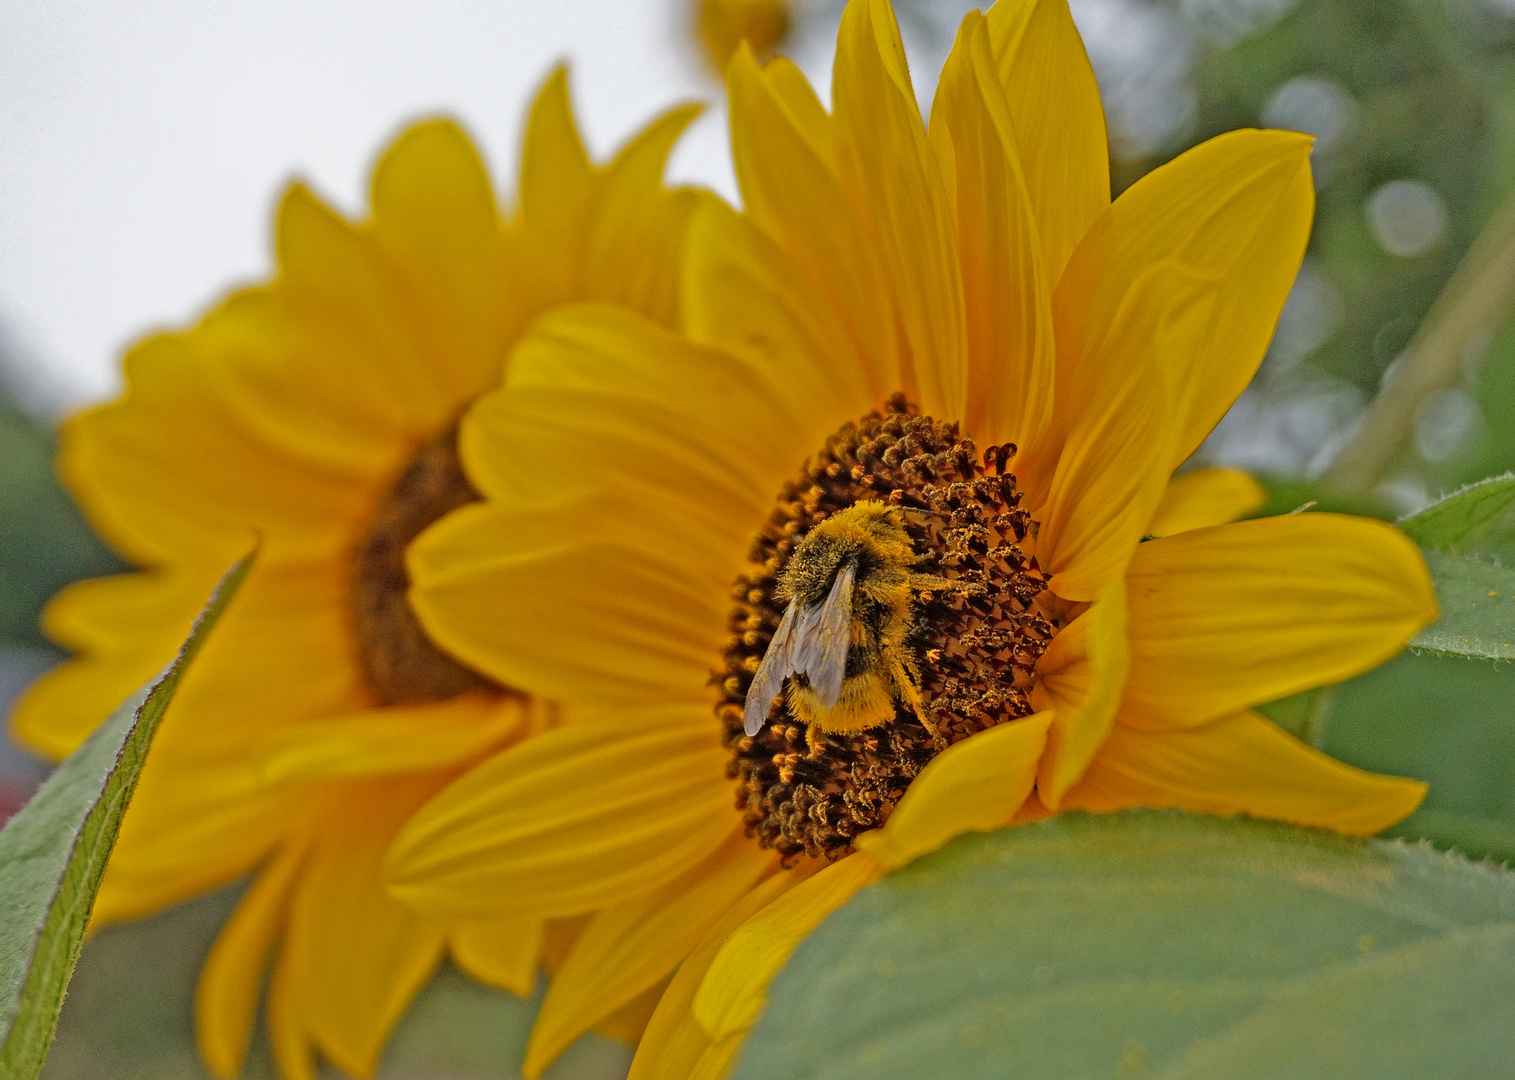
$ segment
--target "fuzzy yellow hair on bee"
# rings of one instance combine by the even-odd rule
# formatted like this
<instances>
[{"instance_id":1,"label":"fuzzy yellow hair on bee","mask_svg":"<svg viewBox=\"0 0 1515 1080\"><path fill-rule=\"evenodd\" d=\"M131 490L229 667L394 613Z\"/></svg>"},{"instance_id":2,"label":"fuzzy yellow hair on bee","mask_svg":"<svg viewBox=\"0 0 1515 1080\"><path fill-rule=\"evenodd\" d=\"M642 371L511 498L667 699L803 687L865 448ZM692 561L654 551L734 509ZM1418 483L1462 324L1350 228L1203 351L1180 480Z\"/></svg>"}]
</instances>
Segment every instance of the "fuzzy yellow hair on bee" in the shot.
<instances>
[{"instance_id":1,"label":"fuzzy yellow hair on bee","mask_svg":"<svg viewBox=\"0 0 1515 1080\"><path fill-rule=\"evenodd\" d=\"M749 688L744 705L744 730L750 737L760 732L788 680L787 704L795 719L832 733L856 732L888 722L896 715L896 701L905 703L935 735L921 707L918 666L906 643L912 624L915 592L956 587L952 581L915 571L919 558L903 526L902 511L875 501L862 501L821 522L798 544L781 578L778 595L789 602Z\"/></svg>"}]
</instances>

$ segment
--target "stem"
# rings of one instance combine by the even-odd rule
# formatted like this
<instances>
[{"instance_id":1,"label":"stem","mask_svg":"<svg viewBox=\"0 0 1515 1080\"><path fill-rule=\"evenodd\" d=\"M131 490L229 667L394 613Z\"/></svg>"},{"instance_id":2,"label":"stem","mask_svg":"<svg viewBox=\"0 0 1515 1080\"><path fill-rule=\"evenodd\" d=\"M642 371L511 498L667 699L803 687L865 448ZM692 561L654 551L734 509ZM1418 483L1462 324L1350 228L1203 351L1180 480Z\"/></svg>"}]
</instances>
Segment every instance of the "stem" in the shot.
<instances>
[{"instance_id":1,"label":"stem","mask_svg":"<svg viewBox=\"0 0 1515 1080\"><path fill-rule=\"evenodd\" d=\"M1316 690L1309 704L1309 710L1299 736L1302 740L1318 750L1323 749L1325 730L1325 722L1334 697L1335 686L1327 686Z\"/></svg>"},{"instance_id":2,"label":"stem","mask_svg":"<svg viewBox=\"0 0 1515 1080\"><path fill-rule=\"evenodd\" d=\"M1355 431L1323 476L1326 484L1347 492L1366 492L1375 484L1398 455L1413 427L1418 406L1430 393L1458 382L1463 376L1463 358L1471 341L1498 325L1515 304L1515 196L1508 196L1492 215L1418 329L1396 373L1359 418Z\"/></svg>"}]
</instances>

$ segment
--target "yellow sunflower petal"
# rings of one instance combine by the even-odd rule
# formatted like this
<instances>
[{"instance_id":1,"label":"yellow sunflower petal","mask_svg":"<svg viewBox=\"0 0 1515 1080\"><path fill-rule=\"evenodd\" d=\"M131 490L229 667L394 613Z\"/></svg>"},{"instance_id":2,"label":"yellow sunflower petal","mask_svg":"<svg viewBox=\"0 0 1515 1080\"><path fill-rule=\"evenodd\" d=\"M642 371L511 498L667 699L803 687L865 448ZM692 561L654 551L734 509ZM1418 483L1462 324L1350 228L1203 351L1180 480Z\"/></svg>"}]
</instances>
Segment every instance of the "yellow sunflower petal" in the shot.
<instances>
[{"instance_id":1,"label":"yellow sunflower petal","mask_svg":"<svg viewBox=\"0 0 1515 1080\"><path fill-rule=\"evenodd\" d=\"M304 855L302 847L285 847L261 870L217 936L201 970L196 989L195 1008L197 1043L206 1066L215 1076L228 1080L239 1074L247 1054L265 972L276 937L283 927L289 894Z\"/></svg>"},{"instance_id":2,"label":"yellow sunflower petal","mask_svg":"<svg viewBox=\"0 0 1515 1080\"><path fill-rule=\"evenodd\" d=\"M450 925L448 944L450 954L459 968L471 977L486 984L504 989L523 999L531 994L535 986L542 949L544 930L542 920L525 916L498 916L489 918L457 920Z\"/></svg>"},{"instance_id":3,"label":"yellow sunflower petal","mask_svg":"<svg viewBox=\"0 0 1515 1080\"><path fill-rule=\"evenodd\" d=\"M835 134L832 119L802 71L793 62L783 57L774 57L763 66L762 74L769 90L784 110L788 118L802 134L834 173L836 165Z\"/></svg>"},{"instance_id":4,"label":"yellow sunflower petal","mask_svg":"<svg viewBox=\"0 0 1515 1080\"><path fill-rule=\"evenodd\" d=\"M1201 468L1171 479L1147 528L1147 534L1154 536L1167 536L1194 529L1232 522L1261 507L1266 502L1266 495L1259 483L1246 472L1226 468Z\"/></svg>"},{"instance_id":5,"label":"yellow sunflower petal","mask_svg":"<svg viewBox=\"0 0 1515 1080\"><path fill-rule=\"evenodd\" d=\"M759 368L733 355L700 347L625 310L602 305L572 305L542 318L514 351L506 391L488 395L470 410L460 437L460 451L479 489L496 499L546 503L613 490L677 505L679 518L695 518L711 535L724 536L731 549L729 566L738 566L778 487L808 452L807 435L790 421L789 393Z\"/></svg>"},{"instance_id":6,"label":"yellow sunflower petal","mask_svg":"<svg viewBox=\"0 0 1515 1080\"><path fill-rule=\"evenodd\" d=\"M667 1018L660 1016L668 1007L669 998L666 992L639 1043L627 1080L688 1080L712 1042L703 1029L688 1011L688 1003L684 1003L682 1012L667 1011ZM689 993L698 987L698 980L694 980Z\"/></svg>"},{"instance_id":7,"label":"yellow sunflower petal","mask_svg":"<svg viewBox=\"0 0 1515 1080\"><path fill-rule=\"evenodd\" d=\"M68 756L123 701L171 660L212 585L208 575L126 574L77 582L62 589L49 603L43 615L44 631L53 642L79 654L110 653L109 663L88 655L63 662L44 674L25 691L10 715L10 730L17 741L54 762Z\"/></svg>"},{"instance_id":8,"label":"yellow sunflower petal","mask_svg":"<svg viewBox=\"0 0 1515 1080\"><path fill-rule=\"evenodd\" d=\"M629 142L607 169L596 202L594 219L581 264L582 280L579 297L622 304L659 323L671 326L677 321L684 227L699 200L713 197L690 190L668 191L662 185L663 172L675 142L703 107L692 105L666 112Z\"/></svg>"},{"instance_id":9,"label":"yellow sunflower petal","mask_svg":"<svg viewBox=\"0 0 1515 1080\"><path fill-rule=\"evenodd\" d=\"M242 785L243 777L227 770L200 769L190 776L159 758L143 770L138 792L126 817L95 902L92 917L101 924L139 918L208 890L228 884L255 867L289 831L290 816L303 811L303 801L279 792L259 792Z\"/></svg>"},{"instance_id":10,"label":"yellow sunflower petal","mask_svg":"<svg viewBox=\"0 0 1515 1080\"><path fill-rule=\"evenodd\" d=\"M214 571L193 567L176 568L114 575L73 582L55 594L42 614L42 630L52 642L74 653L110 652L124 655L136 646L145 653L150 648L154 672L169 662L173 654L161 652L177 635L181 643L195 616L194 595L207 595L206 584L214 585ZM92 727L79 733L80 742Z\"/></svg>"},{"instance_id":11,"label":"yellow sunflower petal","mask_svg":"<svg viewBox=\"0 0 1515 1080\"><path fill-rule=\"evenodd\" d=\"M803 275L792 259L746 218L718 202L706 202L691 221L686 250L685 332L692 340L725 351L771 373L772 381L786 393L790 423L803 434L804 456L846 421L863 415L892 393L883 378L872 374L862 349L834 306L817 289L795 286Z\"/></svg>"},{"instance_id":12,"label":"yellow sunflower petal","mask_svg":"<svg viewBox=\"0 0 1515 1080\"><path fill-rule=\"evenodd\" d=\"M1117 579L1081 615L1057 633L1038 666L1039 680L1031 695L1034 708L1052 712L1054 718L1048 733L1048 747L1040 766L1037 783L1038 798L1050 809L1057 809L1065 791L1077 781L1113 726L1130 665L1124 584Z\"/></svg>"},{"instance_id":13,"label":"yellow sunflower petal","mask_svg":"<svg viewBox=\"0 0 1515 1080\"><path fill-rule=\"evenodd\" d=\"M312 828L311 848L290 903L288 931L283 947L290 967L290 986L303 1027L335 1065L354 1077L372 1074L389 1032L441 961L447 933L442 923L416 913L386 895L380 871L383 854L399 826L437 784L432 777L401 781L392 777L381 782L349 783L330 789L319 825Z\"/></svg>"},{"instance_id":14,"label":"yellow sunflower petal","mask_svg":"<svg viewBox=\"0 0 1515 1080\"><path fill-rule=\"evenodd\" d=\"M782 295L811 293L828 299L844 325L850 346L835 362L854 354L870 384L875 402L902 387L902 373L888 288L865 227L841 187L834 159L834 124L828 122L826 139L820 146L811 141L817 132L813 112L785 105L793 95L794 74L777 61L768 70L778 73L773 79L760 72L748 49L741 49L733 59L729 75L730 115L733 162L749 219L785 253L802 277L785 283ZM719 287L711 307L733 301L720 299L726 290Z\"/></svg>"},{"instance_id":15,"label":"yellow sunflower petal","mask_svg":"<svg viewBox=\"0 0 1515 1080\"><path fill-rule=\"evenodd\" d=\"M282 952L276 961L270 982L267 1016L270 1041L279 1076L285 1080L316 1080L314 1053L307 1032L301 1023L297 1002L291 983L291 958L287 950Z\"/></svg>"},{"instance_id":16,"label":"yellow sunflower petal","mask_svg":"<svg viewBox=\"0 0 1515 1080\"><path fill-rule=\"evenodd\" d=\"M283 567L269 563L254 567L175 696L175 709L185 716L223 717L220 723L198 722L199 736L209 748L252 744L270 726L349 708L364 697L351 657L351 642L347 601L349 588L344 564ZM247 657L258 657L259 664L248 664ZM277 680L266 677L271 670L279 673ZM206 569L218 573L219 563Z\"/></svg>"},{"instance_id":17,"label":"yellow sunflower petal","mask_svg":"<svg viewBox=\"0 0 1515 1080\"><path fill-rule=\"evenodd\" d=\"M585 228L596 177L577 130L569 97L567 71L561 65L550 74L535 98L527 119L521 161L519 214L530 243L528 259L532 274L521 284L543 296L571 296L581 248L579 238Z\"/></svg>"},{"instance_id":18,"label":"yellow sunflower petal","mask_svg":"<svg viewBox=\"0 0 1515 1080\"><path fill-rule=\"evenodd\" d=\"M127 397L75 416L62 426L57 468L103 538L130 560L146 565L162 565L189 557L226 566L248 548L256 531L265 531L264 561L292 558L328 558L337 555L347 541L343 514L357 512L365 493L354 493L348 476L314 468L311 462L275 453L238 415L193 334L159 334L134 347L126 359Z\"/></svg>"},{"instance_id":19,"label":"yellow sunflower petal","mask_svg":"<svg viewBox=\"0 0 1515 1080\"><path fill-rule=\"evenodd\" d=\"M669 974L700 941L725 912L737 903L774 862L772 853L759 848L739 830L702 864L664 887L599 912L586 927L554 977L534 1023L523 1069L529 1080L534 1079L581 1034Z\"/></svg>"},{"instance_id":20,"label":"yellow sunflower petal","mask_svg":"<svg viewBox=\"0 0 1515 1080\"><path fill-rule=\"evenodd\" d=\"M805 878L798 869L776 874L756 886L736 904L727 910L680 967L664 993L640 1041L627 1080L686 1080L713 1042L691 1013L692 1004L711 963L733 932L749 918Z\"/></svg>"},{"instance_id":21,"label":"yellow sunflower petal","mask_svg":"<svg viewBox=\"0 0 1515 1080\"><path fill-rule=\"evenodd\" d=\"M907 69L903 47L888 0L858 0L844 9L833 72L833 96L841 173L845 187L872 221L875 247L892 287L895 318L901 329L913 378L902 387L917 399L924 414L945 418L962 417L967 391L966 325L955 235L947 193L926 134Z\"/></svg>"},{"instance_id":22,"label":"yellow sunflower petal","mask_svg":"<svg viewBox=\"0 0 1515 1080\"><path fill-rule=\"evenodd\" d=\"M460 914L518 911L554 917L595 910L658 887L690 869L720 845L737 822L724 769L726 756L707 711L697 707L652 709L601 720L583 720L526 740L477 766L417 813L400 833L388 858L390 890L418 908Z\"/></svg>"},{"instance_id":23,"label":"yellow sunflower petal","mask_svg":"<svg viewBox=\"0 0 1515 1080\"><path fill-rule=\"evenodd\" d=\"M525 298L523 310L534 314L560 302L598 300L624 304L659 323L672 325L677 318L679 263L684 225L695 206L705 197L691 190L669 191L661 184L667 157L678 137L699 112L699 106L685 106L666 113L633 138L607 167L595 168L587 158L572 115L565 72L560 68L543 84L528 121L521 180L521 229L511 240L517 247L513 287Z\"/></svg>"},{"instance_id":24,"label":"yellow sunflower petal","mask_svg":"<svg viewBox=\"0 0 1515 1080\"><path fill-rule=\"evenodd\" d=\"M1043 261L1049 281L1055 283L1080 240L1111 201L1106 129L1102 106L1094 75L1065 0L1023 0L994 3L985 17L1000 80L1003 85L1044 256Z\"/></svg>"},{"instance_id":25,"label":"yellow sunflower petal","mask_svg":"<svg viewBox=\"0 0 1515 1080\"><path fill-rule=\"evenodd\" d=\"M356 490L368 491L388 481L398 470L419 425L434 417L415 417L406 396L412 391L407 368L416 363L403 338L382 333L376 336L350 313L296 285L279 284L237 292L210 314L179 344L184 363L207 366L215 372L203 389L276 460L288 460L313 473L336 476ZM355 514L369 509L353 506Z\"/></svg>"},{"instance_id":26,"label":"yellow sunflower petal","mask_svg":"<svg viewBox=\"0 0 1515 1080\"><path fill-rule=\"evenodd\" d=\"M1220 815L1241 814L1333 830L1352 835L1372 835L1410 815L1425 797L1426 785L1418 781L1369 773L1342 764L1289 736L1255 713L1239 713L1194 729L1148 733L1117 724L1080 783L1066 794L1063 808L1108 812L1132 807L1173 808Z\"/></svg>"},{"instance_id":27,"label":"yellow sunflower petal","mask_svg":"<svg viewBox=\"0 0 1515 1080\"><path fill-rule=\"evenodd\" d=\"M590 503L519 511L502 503L478 504L453 512L413 542L408 552L412 606L429 636L450 654L507 685L572 705L595 707L674 700L708 701L709 669L725 638L726 598L734 568L729 542L656 510L656 504L609 497Z\"/></svg>"},{"instance_id":28,"label":"yellow sunflower petal","mask_svg":"<svg viewBox=\"0 0 1515 1080\"><path fill-rule=\"evenodd\" d=\"M1132 665L1121 716L1129 722L1159 728L1191 726L1245 707L1352 677L1394 656L1417 630L1437 617L1436 603L1423 558L1409 538L1385 523L1331 514L1303 514L1259 519L1191 531L1141 545L1128 574Z\"/></svg>"},{"instance_id":29,"label":"yellow sunflower petal","mask_svg":"<svg viewBox=\"0 0 1515 1080\"><path fill-rule=\"evenodd\" d=\"M744 1030L756 1019L765 1000L768 985L801 941L825 918L859 890L883 876L883 868L868 856L853 854L829 866L783 894L736 929L715 956L693 1000L691 1010L698 1023L715 1043Z\"/></svg>"},{"instance_id":30,"label":"yellow sunflower petal","mask_svg":"<svg viewBox=\"0 0 1515 1080\"><path fill-rule=\"evenodd\" d=\"M408 288L424 306L438 362L429 368L434 378L446 381L460 399L477 394L497 380L510 296L504 281L502 227L486 168L469 139L453 121L436 120L412 126L387 150L376 167L372 183L373 235L380 245L395 256L406 277Z\"/></svg>"},{"instance_id":31,"label":"yellow sunflower petal","mask_svg":"<svg viewBox=\"0 0 1515 1080\"><path fill-rule=\"evenodd\" d=\"M598 1033L632 1047L638 1043L646 1029L669 980L664 978L598 1022L594 1027Z\"/></svg>"},{"instance_id":32,"label":"yellow sunflower petal","mask_svg":"<svg viewBox=\"0 0 1515 1080\"><path fill-rule=\"evenodd\" d=\"M591 187L593 169L578 132L570 100L567 67L561 63L550 72L535 96L528 114L522 149L520 192L522 217L539 216L544 220L554 217L553 207L572 204L572 198L562 201L573 189L586 196Z\"/></svg>"},{"instance_id":33,"label":"yellow sunflower petal","mask_svg":"<svg viewBox=\"0 0 1515 1080\"><path fill-rule=\"evenodd\" d=\"M189 333L153 339L162 356L146 359L171 363L187 384L185 408L193 409L199 396L209 400L199 410L224 415L221 426L247 435L267 469L289 461L296 470L343 487L344 497L328 505L331 522L349 533L368 518L374 486L387 483L415 446L452 420L458 408L454 383L466 379L475 392L496 372L504 341L464 347L437 328L437 308L422 295L400 258L385 249L369 231L352 226L296 184L281 201L278 222L280 277L270 286L238 292ZM454 371L455 378L427 377L430 368L448 363L448 353L494 355L488 370ZM259 520L266 535L264 562L284 531L299 521ZM504 240L495 224L489 242L498 245Z\"/></svg>"},{"instance_id":34,"label":"yellow sunflower petal","mask_svg":"<svg viewBox=\"0 0 1515 1080\"><path fill-rule=\"evenodd\" d=\"M855 841L855 848L889 870L897 869L966 832L992 830L1009 822L1031 793L1053 715L1044 712L988 729L950 747L931 760L911 784L882 829L861 834Z\"/></svg>"},{"instance_id":35,"label":"yellow sunflower petal","mask_svg":"<svg viewBox=\"0 0 1515 1080\"><path fill-rule=\"evenodd\" d=\"M1314 211L1308 137L1289 132L1241 130L1216 137L1152 171L1120 195L1079 244L1053 294L1061 365L1064 338L1080 330L1094 341L1113 323L1125 289L1156 263L1174 259L1217 284L1209 327L1180 348L1169 347L1158 357L1177 396L1167 422L1177 432L1169 468L1185 460L1229 408L1257 370L1304 252ZM1082 405L1065 399L1060 366L1057 406L1059 412Z\"/></svg>"},{"instance_id":36,"label":"yellow sunflower petal","mask_svg":"<svg viewBox=\"0 0 1515 1080\"><path fill-rule=\"evenodd\" d=\"M429 338L429 321L374 237L350 224L300 185L293 185L281 203L275 231L280 273L279 287L286 303L296 310L318 317L325 326L341 328L346 347L330 360L323 356L322 363L348 364L352 352L369 366L365 376L380 383L387 397L404 405L403 415L415 431L431 434L450 421L457 407L456 389L431 375L434 365L448 362L437 352L447 345Z\"/></svg>"},{"instance_id":37,"label":"yellow sunflower petal","mask_svg":"<svg viewBox=\"0 0 1515 1080\"><path fill-rule=\"evenodd\" d=\"M214 716L218 722L196 724L190 741L205 755L223 757L244 754L270 724L350 705L355 688L342 609L337 606L347 587L331 573L265 565L256 566L205 648L204 661L191 668L160 734L159 748L178 743L179 715ZM59 758L72 751L124 699L170 661L223 566L214 563L209 567L92 579L69 586L50 603L44 621L48 634L60 643L84 655L49 672L21 699L12 722L18 737L41 752ZM267 679L266 670L239 661L252 654L282 674L280 680Z\"/></svg>"},{"instance_id":38,"label":"yellow sunflower petal","mask_svg":"<svg viewBox=\"0 0 1515 1080\"><path fill-rule=\"evenodd\" d=\"M394 706L318 718L299 725L287 725L271 732L260 748L260 776L271 784L423 771L454 765L478 756L525 728L529 706L521 698L479 693L459 695L445 701L409 706ZM422 724L426 733L423 740L416 737Z\"/></svg>"},{"instance_id":39,"label":"yellow sunflower petal","mask_svg":"<svg viewBox=\"0 0 1515 1080\"><path fill-rule=\"evenodd\" d=\"M932 111L930 137L950 186L967 321L968 389L964 428L983 445L1012 442L1032 450L1039 444L1051 412L1055 373L1050 293L1007 105L995 70L984 20L974 11L965 18L942 73Z\"/></svg>"},{"instance_id":40,"label":"yellow sunflower petal","mask_svg":"<svg viewBox=\"0 0 1515 1080\"><path fill-rule=\"evenodd\" d=\"M1058 412L1068 423L1039 520L1038 558L1051 574L1051 590L1066 600L1089 601L1122 573L1161 498L1171 465L1172 390L1161 365L1169 354L1192 352L1206 332L1215 296L1214 283L1175 263L1160 263L1151 267L1131 285L1101 338L1082 337L1086 327L1064 323L1070 312L1058 313Z\"/></svg>"},{"instance_id":41,"label":"yellow sunflower petal","mask_svg":"<svg viewBox=\"0 0 1515 1080\"><path fill-rule=\"evenodd\" d=\"M268 790L258 775L254 749L269 732L306 718L301 713L351 707L355 691L339 594L320 576L265 565L255 569L185 681L157 736L95 906L100 921L136 917L247 873L286 833L299 804L288 793ZM49 753L66 754L136 687L152 676L175 651L171 641L188 631L197 592L203 600L218 568L205 571L131 575L78 584L54 602L49 628L88 655L63 665L31 689L18 708L15 720L17 735ZM268 679L265 669L244 662L253 655L282 673L279 680Z\"/></svg>"},{"instance_id":42,"label":"yellow sunflower petal","mask_svg":"<svg viewBox=\"0 0 1515 1080\"><path fill-rule=\"evenodd\" d=\"M709 1046L701 1056L689 1074L689 1080L724 1080L744 1043L745 1031L731 1034Z\"/></svg>"}]
</instances>

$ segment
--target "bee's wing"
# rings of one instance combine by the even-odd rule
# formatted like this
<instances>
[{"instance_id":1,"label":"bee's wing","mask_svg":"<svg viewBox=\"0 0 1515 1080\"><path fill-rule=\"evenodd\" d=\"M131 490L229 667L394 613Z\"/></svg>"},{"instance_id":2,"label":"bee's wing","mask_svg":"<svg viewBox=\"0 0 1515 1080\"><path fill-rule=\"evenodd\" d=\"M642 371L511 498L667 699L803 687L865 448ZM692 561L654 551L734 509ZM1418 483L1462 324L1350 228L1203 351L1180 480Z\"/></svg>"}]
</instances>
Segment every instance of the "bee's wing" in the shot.
<instances>
[{"instance_id":1,"label":"bee's wing","mask_svg":"<svg viewBox=\"0 0 1515 1080\"><path fill-rule=\"evenodd\" d=\"M773 703L781 692L785 679L796 670L792 663L795 624L798 618L798 602L791 601L780 621L747 692L744 707L744 731L747 736L755 736L766 723Z\"/></svg>"},{"instance_id":2,"label":"bee's wing","mask_svg":"<svg viewBox=\"0 0 1515 1080\"><path fill-rule=\"evenodd\" d=\"M804 622L794 635L794 642L791 647L793 671L804 673L821 705L829 709L837 705L844 680L852 627L852 603L856 572L856 562L849 561L841 568L824 602L804 612Z\"/></svg>"}]
</instances>

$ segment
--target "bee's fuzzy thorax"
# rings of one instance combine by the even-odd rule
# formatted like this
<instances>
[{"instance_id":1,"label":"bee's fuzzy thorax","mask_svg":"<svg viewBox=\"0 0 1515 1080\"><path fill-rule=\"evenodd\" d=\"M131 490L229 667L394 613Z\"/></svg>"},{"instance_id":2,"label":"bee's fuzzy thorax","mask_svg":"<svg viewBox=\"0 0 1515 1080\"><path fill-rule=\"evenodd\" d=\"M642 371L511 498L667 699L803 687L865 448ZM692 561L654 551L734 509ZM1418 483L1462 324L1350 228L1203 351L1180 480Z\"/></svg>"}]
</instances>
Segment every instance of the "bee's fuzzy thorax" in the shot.
<instances>
[{"instance_id":1,"label":"bee's fuzzy thorax","mask_svg":"<svg viewBox=\"0 0 1515 1080\"><path fill-rule=\"evenodd\" d=\"M885 583L890 585L904 583L920 559L905 530L901 510L876 500L864 500L820 522L802 538L781 575L777 596L782 601L795 600L811 604L819 602L826 594L839 568L849 559L858 563L860 583Z\"/></svg>"},{"instance_id":2,"label":"bee's fuzzy thorax","mask_svg":"<svg viewBox=\"0 0 1515 1080\"><path fill-rule=\"evenodd\" d=\"M940 749L983 729L1030 714L1029 676L1051 637L1052 627L1034 604L1046 580L1022 547L1031 524L1006 465L1014 447L993 447L981 456L955 426L917 416L898 394L881 411L839 430L779 497L750 554L755 568L734 582L730 639L717 680L731 776L739 782L738 801L751 834L786 857L840 857L851 850L852 837L883 824L911 780ZM852 641L843 691L835 709L821 709L798 676L755 737L744 732L743 709L748 689L789 603L820 604L849 560L855 564Z\"/></svg>"}]
</instances>

